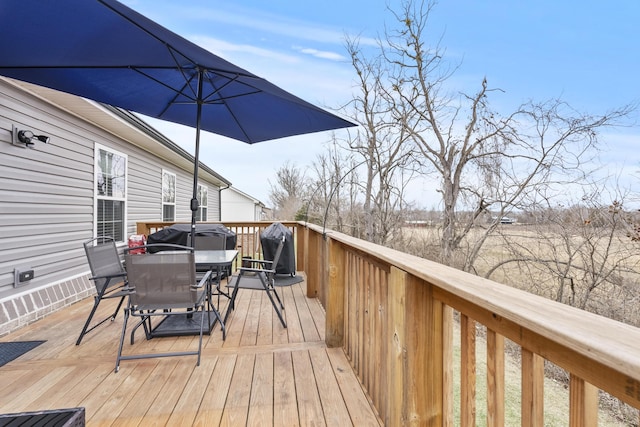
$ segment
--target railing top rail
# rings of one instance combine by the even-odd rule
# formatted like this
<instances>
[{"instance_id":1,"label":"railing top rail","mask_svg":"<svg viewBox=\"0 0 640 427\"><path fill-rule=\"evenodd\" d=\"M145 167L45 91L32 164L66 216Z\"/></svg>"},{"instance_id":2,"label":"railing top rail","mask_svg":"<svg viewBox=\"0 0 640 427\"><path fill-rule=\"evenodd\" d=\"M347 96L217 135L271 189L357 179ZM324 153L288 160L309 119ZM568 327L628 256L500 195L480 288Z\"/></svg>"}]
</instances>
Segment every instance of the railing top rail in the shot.
<instances>
[{"instance_id":1,"label":"railing top rail","mask_svg":"<svg viewBox=\"0 0 640 427\"><path fill-rule=\"evenodd\" d=\"M462 312L468 310L487 313L492 317L494 325L510 323L511 333L515 324L522 329L520 336L526 330L555 343L562 349L569 350L640 382L640 329L623 323L554 301L415 256L368 242L333 231L327 231L324 235L379 262L393 266L437 287L440 291L438 296L448 298L446 302ZM525 343L519 343L553 361L554 357L535 347L540 344L535 342ZM300 224L322 235L322 228L311 224Z\"/></svg>"}]
</instances>

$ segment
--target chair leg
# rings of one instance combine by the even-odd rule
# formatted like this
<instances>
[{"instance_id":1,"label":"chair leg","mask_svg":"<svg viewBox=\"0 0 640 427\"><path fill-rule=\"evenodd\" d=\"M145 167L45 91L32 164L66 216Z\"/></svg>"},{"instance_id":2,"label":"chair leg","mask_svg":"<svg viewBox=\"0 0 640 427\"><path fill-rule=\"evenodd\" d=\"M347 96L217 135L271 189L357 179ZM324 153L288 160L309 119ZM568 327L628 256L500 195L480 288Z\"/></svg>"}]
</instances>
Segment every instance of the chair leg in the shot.
<instances>
[{"instance_id":1,"label":"chair leg","mask_svg":"<svg viewBox=\"0 0 640 427\"><path fill-rule=\"evenodd\" d=\"M94 305L88 317L77 341L76 340L76 345L80 344L84 336L91 331L104 323L108 320L115 320L117 313L120 309L126 296L122 296L120 301L116 309L112 315L100 321L90 328L88 328L97 310L99 303L103 299L111 279L108 279L103 286L103 287L94 297Z\"/></svg>"},{"instance_id":2,"label":"chair leg","mask_svg":"<svg viewBox=\"0 0 640 427\"><path fill-rule=\"evenodd\" d=\"M80 344L85 334L89 332L88 328L91 321L97 309L100 300L98 296L94 296L94 305L89 315L79 336L76 342L76 346Z\"/></svg>"},{"instance_id":3,"label":"chair leg","mask_svg":"<svg viewBox=\"0 0 640 427\"><path fill-rule=\"evenodd\" d=\"M235 302L238 290L237 281L236 284L231 294L229 304L228 302L227 310L226 310L223 322L226 327L227 320L232 310L235 310Z\"/></svg>"},{"instance_id":4,"label":"chair leg","mask_svg":"<svg viewBox=\"0 0 640 427\"><path fill-rule=\"evenodd\" d=\"M123 302L124 302L125 296L122 296L119 302L117 307L111 317L111 321L113 321L116 319L118 311L119 311L122 306Z\"/></svg>"},{"instance_id":5,"label":"chair leg","mask_svg":"<svg viewBox=\"0 0 640 427\"><path fill-rule=\"evenodd\" d=\"M205 306L202 307L203 312L201 318L200 332L199 339L198 349L197 360L197 366L200 366L201 354L202 341L203 337L204 323L205 316L204 309L205 311Z\"/></svg>"},{"instance_id":6,"label":"chair leg","mask_svg":"<svg viewBox=\"0 0 640 427\"><path fill-rule=\"evenodd\" d=\"M277 300L279 304L281 309L284 310L284 306L275 288L275 287L272 286L271 288L276 297Z\"/></svg>"},{"instance_id":7,"label":"chair leg","mask_svg":"<svg viewBox=\"0 0 640 427\"><path fill-rule=\"evenodd\" d=\"M268 296L272 306L278 316L278 319L280 319L280 323L282 323L282 327L285 328L287 327L287 323L284 321L284 317L282 317L282 313L278 307L278 306L275 301L271 295L271 291L267 291L267 296ZM277 297L279 302L281 298L278 298L278 294L276 294L276 299Z\"/></svg>"},{"instance_id":8,"label":"chair leg","mask_svg":"<svg viewBox=\"0 0 640 427\"><path fill-rule=\"evenodd\" d=\"M151 325L151 316L146 316L148 317L142 317L140 321L135 325L131 332L131 339L130 339L132 346L134 343L134 339L135 333L138 329L142 325L145 332L145 338L148 340L152 338L151 335L152 326Z\"/></svg>"},{"instance_id":9,"label":"chair leg","mask_svg":"<svg viewBox=\"0 0 640 427\"><path fill-rule=\"evenodd\" d=\"M224 296L230 300L231 296L229 292L224 292L220 287L222 275L223 275L222 270L219 266L216 271L216 276L215 280L217 299L218 297L218 307L220 304L220 295ZM228 282L228 275L227 277L227 284Z\"/></svg>"},{"instance_id":10,"label":"chair leg","mask_svg":"<svg viewBox=\"0 0 640 427\"><path fill-rule=\"evenodd\" d=\"M122 355L124 340L126 333L126 329L129 316L129 307L127 307L124 311L124 318L122 330L119 345L116 363L115 372L117 373L119 370L119 366Z\"/></svg>"},{"instance_id":11,"label":"chair leg","mask_svg":"<svg viewBox=\"0 0 640 427\"><path fill-rule=\"evenodd\" d=\"M285 322L281 312L284 308L284 307L272 283L269 279L264 279L260 277L264 290L269 298L271 302L273 307L276 312L281 323L284 328L287 328L286 322ZM272 292L275 294L277 301L280 306L280 310L275 300L271 294Z\"/></svg>"},{"instance_id":12,"label":"chair leg","mask_svg":"<svg viewBox=\"0 0 640 427\"><path fill-rule=\"evenodd\" d=\"M276 302L271 294L271 291L267 290L266 291L266 292L276 312L281 323L284 328L288 328L285 321L282 315L281 311L276 303ZM276 292L276 297L280 303L282 307L283 310L284 308L281 303L277 294ZM273 289L273 290L275 294L275 289Z\"/></svg>"},{"instance_id":13,"label":"chair leg","mask_svg":"<svg viewBox=\"0 0 640 427\"><path fill-rule=\"evenodd\" d=\"M260 280L263 286L265 291L271 302L273 307L276 312L281 323L284 328L288 328L281 312L285 308L281 301L273 285L273 278L269 278L260 276ZM275 295L277 300L280 306L280 309L276 303L276 302L271 294L272 291Z\"/></svg>"}]
</instances>

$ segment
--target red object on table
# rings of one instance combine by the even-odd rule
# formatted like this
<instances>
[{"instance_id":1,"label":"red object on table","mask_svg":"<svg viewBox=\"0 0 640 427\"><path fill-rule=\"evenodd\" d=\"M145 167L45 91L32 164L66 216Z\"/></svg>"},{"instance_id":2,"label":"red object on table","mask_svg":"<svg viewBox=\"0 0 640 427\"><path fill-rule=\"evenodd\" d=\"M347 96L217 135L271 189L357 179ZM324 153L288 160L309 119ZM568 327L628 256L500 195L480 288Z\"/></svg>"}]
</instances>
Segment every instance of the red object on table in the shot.
<instances>
[{"instance_id":1,"label":"red object on table","mask_svg":"<svg viewBox=\"0 0 640 427\"><path fill-rule=\"evenodd\" d=\"M144 245L146 244L146 236L142 234L137 234L135 235L131 235L128 240L128 247L131 248ZM138 248L140 249L135 249L129 252L131 254L141 254L145 253L145 249L143 248Z\"/></svg>"}]
</instances>

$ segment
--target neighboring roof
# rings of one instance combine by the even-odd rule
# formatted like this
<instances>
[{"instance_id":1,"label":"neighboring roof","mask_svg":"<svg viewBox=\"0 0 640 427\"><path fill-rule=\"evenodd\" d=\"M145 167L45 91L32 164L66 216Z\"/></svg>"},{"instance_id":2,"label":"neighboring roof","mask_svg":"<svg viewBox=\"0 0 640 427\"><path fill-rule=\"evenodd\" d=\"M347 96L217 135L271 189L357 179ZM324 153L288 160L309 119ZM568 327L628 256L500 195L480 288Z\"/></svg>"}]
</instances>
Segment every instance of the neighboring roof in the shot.
<instances>
[{"instance_id":1,"label":"neighboring roof","mask_svg":"<svg viewBox=\"0 0 640 427\"><path fill-rule=\"evenodd\" d=\"M183 157L189 160L189 162L192 166L195 160L194 156L189 153L181 147L176 144L140 118L134 113L119 108L104 104L100 104L108 110L121 117L140 130L145 133ZM212 176L216 177L218 182L229 187L232 183L204 164L200 161L200 166L201 170Z\"/></svg>"},{"instance_id":2,"label":"neighboring roof","mask_svg":"<svg viewBox=\"0 0 640 427\"><path fill-rule=\"evenodd\" d=\"M190 154L131 112L66 93L8 78L0 77L4 81L28 92L49 103L122 139L172 163L176 166L190 172L193 172L194 156ZM201 162L199 177L221 186L230 186L232 183Z\"/></svg>"},{"instance_id":3,"label":"neighboring roof","mask_svg":"<svg viewBox=\"0 0 640 427\"><path fill-rule=\"evenodd\" d=\"M232 187L221 189L224 190L229 190L233 191L250 200L255 204L256 204L262 207L266 207L261 201L252 196L248 194L243 192L235 187L230 186Z\"/></svg>"}]
</instances>

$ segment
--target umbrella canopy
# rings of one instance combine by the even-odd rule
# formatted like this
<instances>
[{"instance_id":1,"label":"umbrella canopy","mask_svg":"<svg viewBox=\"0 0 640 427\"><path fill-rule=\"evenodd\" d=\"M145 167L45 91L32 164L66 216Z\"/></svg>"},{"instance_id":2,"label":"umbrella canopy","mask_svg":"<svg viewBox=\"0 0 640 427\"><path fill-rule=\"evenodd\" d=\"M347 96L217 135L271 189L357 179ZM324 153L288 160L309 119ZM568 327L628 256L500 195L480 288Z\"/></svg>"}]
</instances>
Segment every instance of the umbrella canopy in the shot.
<instances>
[{"instance_id":1,"label":"umbrella canopy","mask_svg":"<svg viewBox=\"0 0 640 427\"><path fill-rule=\"evenodd\" d=\"M196 128L196 142L192 225L195 222L200 129L250 143L290 136L353 126L354 124L309 103L194 44L114 0L1 0L0 5L0 74L9 77L73 94L156 118L186 125Z\"/></svg>"},{"instance_id":2,"label":"umbrella canopy","mask_svg":"<svg viewBox=\"0 0 640 427\"><path fill-rule=\"evenodd\" d=\"M203 49L114 0L1 0L0 5L0 74L77 95L160 119L197 127L197 105L202 105L201 129L250 143L294 135L352 126L353 124L300 99L265 80Z\"/></svg>"}]
</instances>

